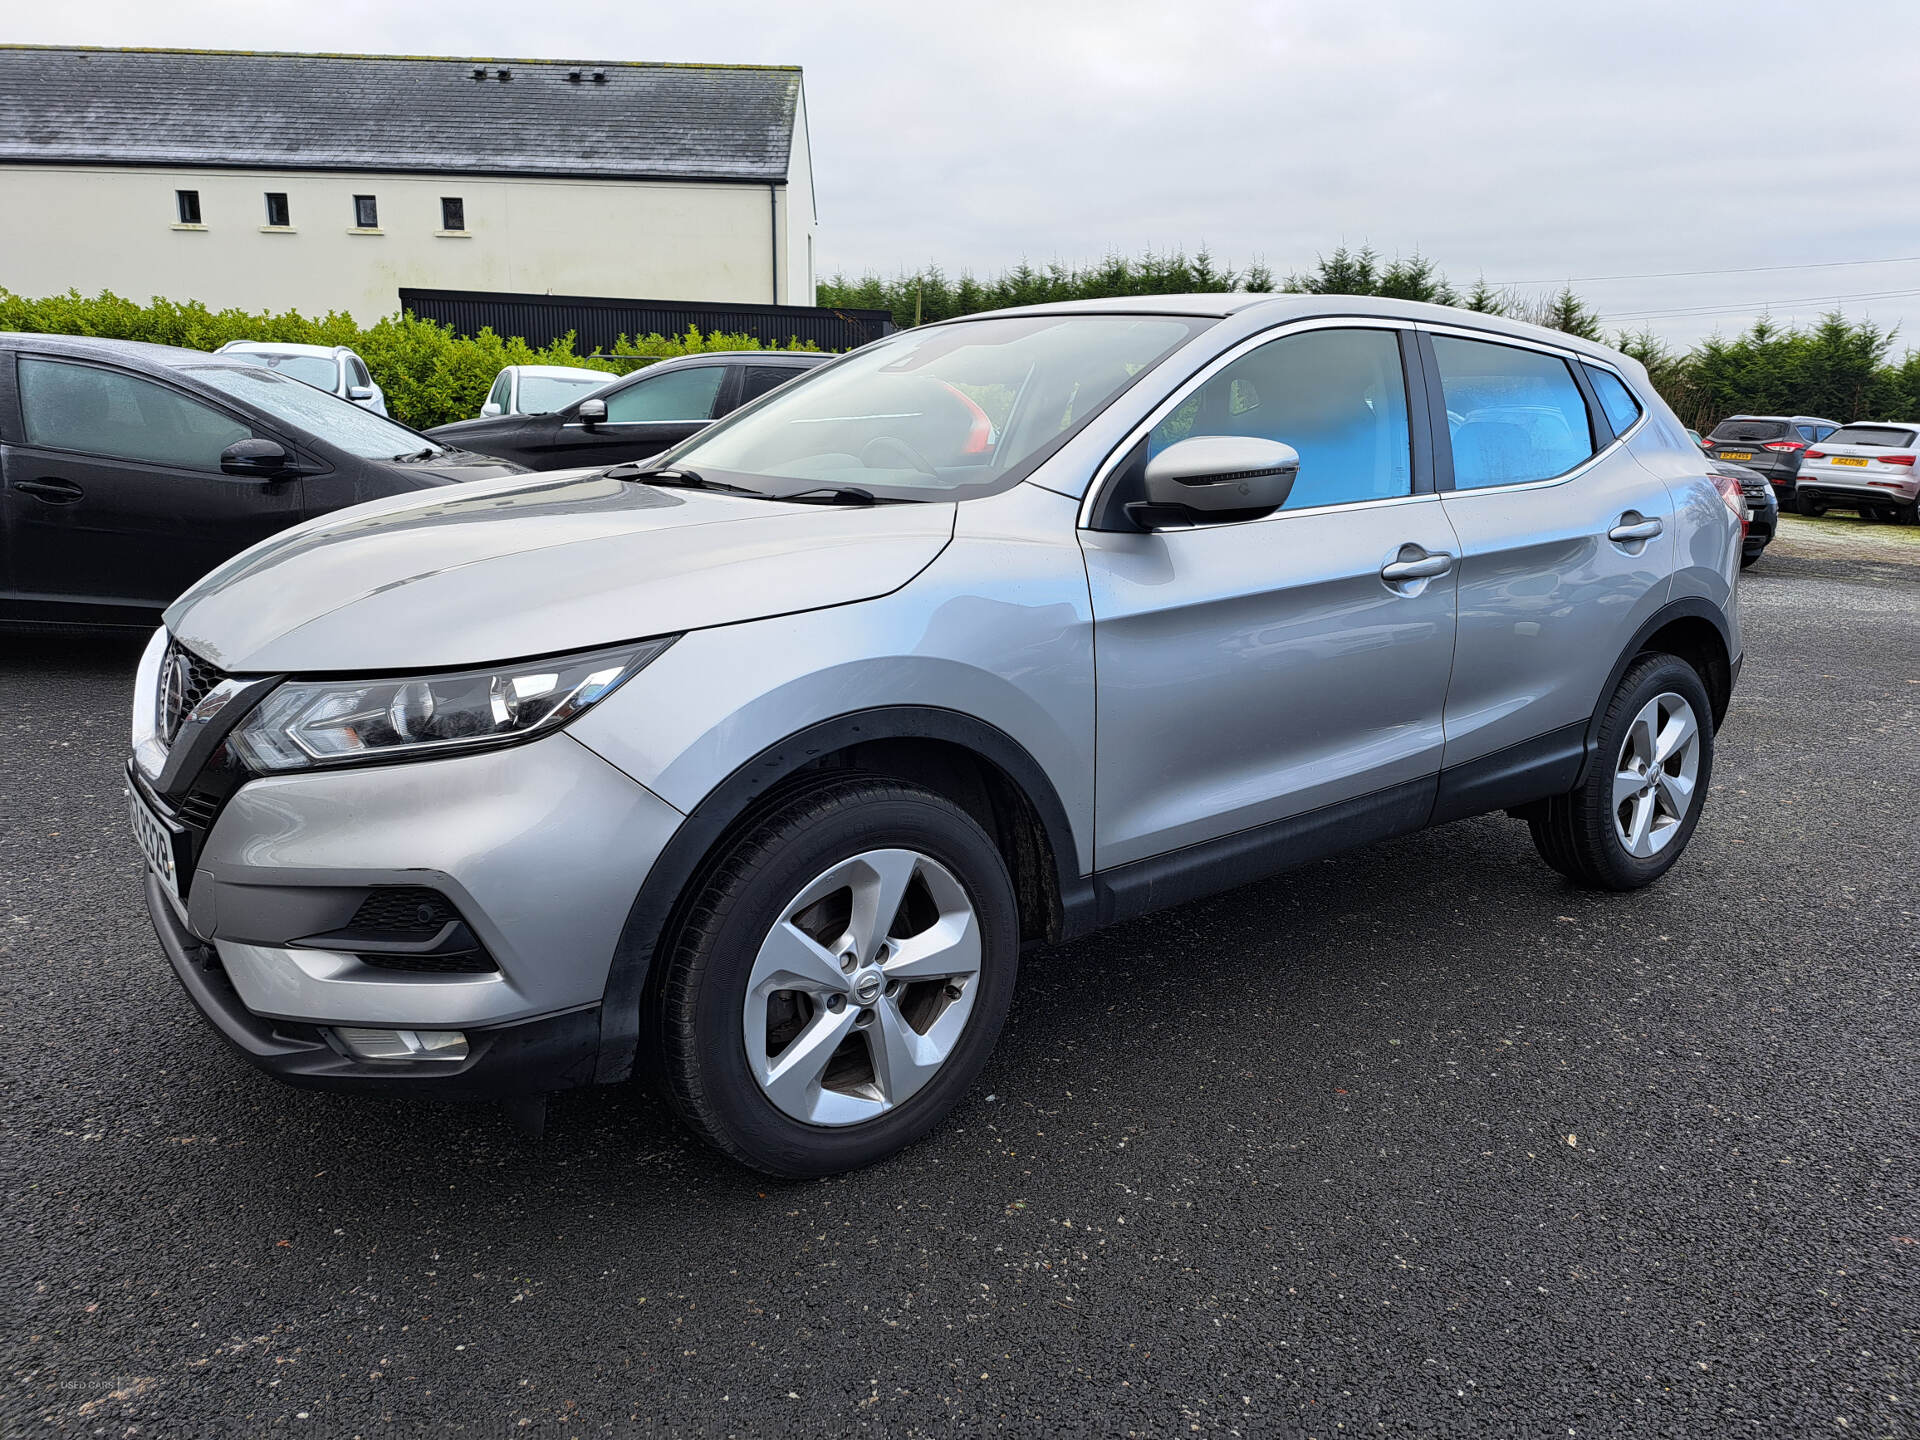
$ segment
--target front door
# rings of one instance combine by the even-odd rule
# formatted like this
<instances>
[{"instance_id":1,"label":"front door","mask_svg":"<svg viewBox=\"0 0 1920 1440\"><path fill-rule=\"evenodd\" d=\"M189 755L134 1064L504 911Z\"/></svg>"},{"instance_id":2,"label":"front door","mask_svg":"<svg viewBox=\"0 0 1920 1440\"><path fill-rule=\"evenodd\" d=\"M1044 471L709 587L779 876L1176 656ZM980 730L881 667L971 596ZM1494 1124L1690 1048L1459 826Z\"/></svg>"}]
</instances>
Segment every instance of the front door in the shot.
<instances>
[{"instance_id":1,"label":"front door","mask_svg":"<svg viewBox=\"0 0 1920 1440\"><path fill-rule=\"evenodd\" d=\"M218 465L222 450L254 433L243 420L162 383L113 368L61 358L20 355L16 372L23 443L5 446L3 505L8 557L8 600L23 613L57 605L46 617L142 622L231 555L301 519L301 487L297 480L264 483L224 476Z\"/></svg>"},{"instance_id":2,"label":"front door","mask_svg":"<svg viewBox=\"0 0 1920 1440\"><path fill-rule=\"evenodd\" d=\"M1096 868L1106 869L1379 793L1398 794L1413 813L1435 783L1443 748L1441 717L1455 637L1454 534L1427 477L1424 446L1416 469L1401 337L1393 328L1348 324L1298 329L1246 351L1171 401L1131 464L1189 435L1251 435L1283 441L1301 454L1301 471L1286 506L1262 519L1147 532L1083 530L1095 622L1097 682ZM1425 425L1423 399L1410 410Z\"/></svg>"},{"instance_id":3,"label":"front door","mask_svg":"<svg viewBox=\"0 0 1920 1440\"><path fill-rule=\"evenodd\" d=\"M548 444L556 459L541 462L541 468L562 468L568 465L612 464L651 458L701 430L723 410L729 367L716 363L643 374L631 384L599 395L607 406L607 419L588 429L570 407L559 413Z\"/></svg>"}]
</instances>

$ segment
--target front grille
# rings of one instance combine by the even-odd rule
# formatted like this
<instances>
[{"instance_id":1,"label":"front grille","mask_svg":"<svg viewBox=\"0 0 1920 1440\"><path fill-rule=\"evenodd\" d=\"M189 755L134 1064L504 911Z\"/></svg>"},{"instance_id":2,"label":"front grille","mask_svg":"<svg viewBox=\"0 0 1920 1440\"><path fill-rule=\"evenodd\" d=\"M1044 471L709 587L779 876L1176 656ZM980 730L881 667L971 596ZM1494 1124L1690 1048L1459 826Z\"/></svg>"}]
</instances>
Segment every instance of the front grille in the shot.
<instances>
[{"instance_id":1,"label":"front grille","mask_svg":"<svg viewBox=\"0 0 1920 1440\"><path fill-rule=\"evenodd\" d=\"M394 936L432 936L450 922L461 918L452 905L436 891L423 887L393 887L372 889L345 928L355 932L374 932Z\"/></svg>"},{"instance_id":2,"label":"front grille","mask_svg":"<svg viewBox=\"0 0 1920 1440\"><path fill-rule=\"evenodd\" d=\"M415 973L492 973L499 967L482 950L443 954L358 953L360 962L372 968Z\"/></svg>"},{"instance_id":3,"label":"front grille","mask_svg":"<svg viewBox=\"0 0 1920 1440\"><path fill-rule=\"evenodd\" d=\"M372 888L344 928L305 941L355 953L363 964L381 970L426 973L492 973L499 968L450 900L432 888L399 886Z\"/></svg>"},{"instance_id":4,"label":"front grille","mask_svg":"<svg viewBox=\"0 0 1920 1440\"><path fill-rule=\"evenodd\" d=\"M174 740L184 719L226 675L170 637L158 678L159 732L168 745Z\"/></svg>"},{"instance_id":5,"label":"front grille","mask_svg":"<svg viewBox=\"0 0 1920 1440\"><path fill-rule=\"evenodd\" d=\"M173 808L176 816L181 822L204 832L210 828L222 805L221 797L200 792L192 792L174 801Z\"/></svg>"}]
</instances>

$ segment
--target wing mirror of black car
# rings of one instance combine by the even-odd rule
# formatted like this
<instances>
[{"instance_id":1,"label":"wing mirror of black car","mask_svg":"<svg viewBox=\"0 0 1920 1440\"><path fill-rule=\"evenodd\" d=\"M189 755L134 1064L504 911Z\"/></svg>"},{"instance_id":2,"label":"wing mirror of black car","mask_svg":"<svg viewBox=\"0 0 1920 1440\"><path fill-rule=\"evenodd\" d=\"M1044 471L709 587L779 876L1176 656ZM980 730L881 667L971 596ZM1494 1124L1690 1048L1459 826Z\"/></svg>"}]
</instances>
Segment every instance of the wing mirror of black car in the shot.
<instances>
[{"instance_id":1,"label":"wing mirror of black car","mask_svg":"<svg viewBox=\"0 0 1920 1440\"><path fill-rule=\"evenodd\" d=\"M1125 506L1128 516L1147 530L1181 525L1254 518L1281 507L1288 497L1302 464L1298 452L1289 445L1257 437L1235 436L1196 436L1177 442L1146 462L1142 481L1146 499Z\"/></svg>"},{"instance_id":2,"label":"wing mirror of black car","mask_svg":"<svg viewBox=\"0 0 1920 1440\"><path fill-rule=\"evenodd\" d=\"M580 400L576 409L576 417L586 429L590 430L607 421L607 407L604 399L594 398Z\"/></svg>"},{"instance_id":3,"label":"wing mirror of black car","mask_svg":"<svg viewBox=\"0 0 1920 1440\"><path fill-rule=\"evenodd\" d=\"M360 402L372 399L374 393L372 387L355 385L348 389L347 396L351 401Z\"/></svg>"},{"instance_id":4,"label":"wing mirror of black car","mask_svg":"<svg viewBox=\"0 0 1920 1440\"><path fill-rule=\"evenodd\" d=\"M230 445L220 455L220 466L222 473L232 478L264 483L301 474L301 468L278 442L262 438L248 438Z\"/></svg>"}]
</instances>

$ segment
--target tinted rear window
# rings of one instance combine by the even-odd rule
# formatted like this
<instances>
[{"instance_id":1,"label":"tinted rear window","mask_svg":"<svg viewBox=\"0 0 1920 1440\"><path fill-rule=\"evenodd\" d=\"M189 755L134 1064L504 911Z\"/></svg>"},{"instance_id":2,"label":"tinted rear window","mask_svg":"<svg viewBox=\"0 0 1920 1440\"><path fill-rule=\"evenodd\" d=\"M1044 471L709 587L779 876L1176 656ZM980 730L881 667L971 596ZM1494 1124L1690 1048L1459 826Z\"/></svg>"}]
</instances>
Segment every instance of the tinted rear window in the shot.
<instances>
[{"instance_id":1,"label":"tinted rear window","mask_svg":"<svg viewBox=\"0 0 1920 1440\"><path fill-rule=\"evenodd\" d=\"M1916 439L1916 431L1911 428L1863 425L1851 425L1831 432L1823 443L1838 445L1851 445L1893 448L1912 446Z\"/></svg>"},{"instance_id":2,"label":"tinted rear window","mask_svg":"<svg viewBox=\"0 0 1920 1440\"><path fill-rule=\"evenodd\" d=\"M1717 440L1763 441L1778 438L1787 434L1791 428L1787 422L1774 420L1728 420L1720 423L1711 433L1710 438Z\"/></svg>"}]
</instances>

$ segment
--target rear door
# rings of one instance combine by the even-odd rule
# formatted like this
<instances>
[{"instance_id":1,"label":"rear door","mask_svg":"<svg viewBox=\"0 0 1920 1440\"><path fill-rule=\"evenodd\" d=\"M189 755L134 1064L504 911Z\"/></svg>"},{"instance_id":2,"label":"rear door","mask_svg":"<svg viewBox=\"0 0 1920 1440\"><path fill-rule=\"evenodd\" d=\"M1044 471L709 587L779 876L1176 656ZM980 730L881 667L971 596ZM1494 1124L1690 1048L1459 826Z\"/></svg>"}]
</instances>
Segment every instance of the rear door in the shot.
<instances>
[{"instance_id":1,"label":"rear door","mask_svg":"<svg viewBox=\"0 0 1920 1440\"><path fill-rule=\"evenodd\" d=\"M1095 501L1082 537L1091 588L1097 663L1096 865L1105 869L1354 801L1366 808L1340 828L1355 843L1424 821L1442 754L1441 714L1453 650L1455 537L1430 483L1422 395L1407 388L1406 342L1394 326L1342 322L1301 326L1246 348L1168 400ZM1254 435L1293 445L1303 462L1287 506L1263 518L1144 533L1095 516L1111 513L1111 490L1162 448L1192 435Z\"/></svg>"},{"instance_id":2,"label":"rear door","mask_svg":"<svg viewBox=\"0 0 1920 1440\"><path fill-rule=\"evenodd\" d=\"M1562 742L1576 756L1601 688L1632 634L1666 599L1672 571L1673 501L1664 482L1637 462L1621 441L1645 421L1622 381L1608 372L1622 426L1618 436L1576 360L1548 346L1473 331L1421 326L1436 410L1444 406L1445 425L1435 427L1436 465L1442 502L1460 542L1458 635L1446 707L1446 765L1450 770L1522 745L1538 760Z\"/></svg>"},{"instance_id":3,"label":"rear door","mask_svg":"<svg viewBox=\"0 0 1920 1440\"><path fill-rule=\"evenodd\" d=\"M257 482L224 476L218 466L222 449L259 432L240 416L159 380L89 361L24 352L13 359L19 428L5 449L3 505L8 547L7 597L13 608L101 621L142 621L234 553L302 519L300 481Z\"/></svg>"}]
</instances>

